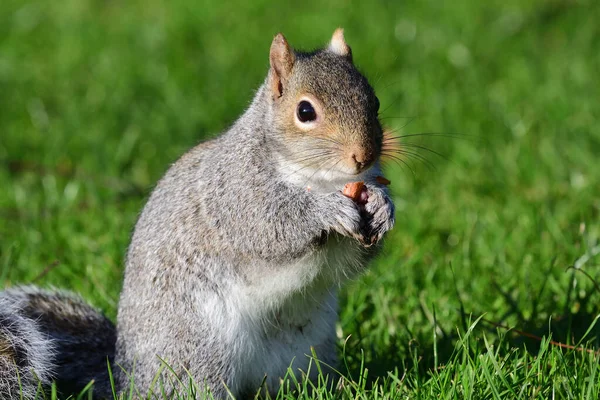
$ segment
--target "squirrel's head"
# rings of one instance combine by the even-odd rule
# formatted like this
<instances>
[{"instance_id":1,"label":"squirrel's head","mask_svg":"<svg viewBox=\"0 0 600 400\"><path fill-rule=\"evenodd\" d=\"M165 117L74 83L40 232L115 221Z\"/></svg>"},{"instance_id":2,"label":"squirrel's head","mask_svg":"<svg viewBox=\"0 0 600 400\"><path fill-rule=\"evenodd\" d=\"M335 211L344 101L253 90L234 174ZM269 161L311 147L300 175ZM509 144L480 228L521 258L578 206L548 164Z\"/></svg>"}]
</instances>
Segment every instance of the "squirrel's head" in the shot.
<instances>
[{"instance_id":1,"label":"squirrel's head","mask_svg":"<svg viewBox=\"0 0 600 400\"><path fill-rule=\"evenodd\" d=\"M324 179L347 179L364 172L378 160L382 145L382 128L378 118L379 101L367 80L353 64L351 49L345 41L342 29L337 29L327 47L310 53L294 52L282 34L275 36L270 49L270 68L266 88L270 95L274 127L287 153L286 160L302 168L306 174L326 171L330 175Z\"/></svg>"}]
</instances>

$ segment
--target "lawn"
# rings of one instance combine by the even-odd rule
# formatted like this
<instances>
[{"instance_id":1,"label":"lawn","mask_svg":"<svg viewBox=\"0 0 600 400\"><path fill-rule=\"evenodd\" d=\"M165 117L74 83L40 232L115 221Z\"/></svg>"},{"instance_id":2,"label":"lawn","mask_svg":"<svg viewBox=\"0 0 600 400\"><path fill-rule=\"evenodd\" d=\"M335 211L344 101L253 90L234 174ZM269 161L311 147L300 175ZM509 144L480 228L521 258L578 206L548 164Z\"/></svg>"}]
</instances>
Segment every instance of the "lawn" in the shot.
<instances>
[{"instance_id":1,"label":"lawn","mask_svg":"<svg viewBox=\"0 0 600 400\"><path fill-rule=\"evenodd\" d=\"M444 2L438 1L307 1L285 4L263 1L246 2L65 0L60 2L3 0L0 4L0 273L3 287L26 283L72 289L115 319L126 248L134 222L150 190L172 162L193 145L224 130L244 111L268 69L268 49L274 35L281 30L293 46L310 50L326 42L336 27L343 26L356 63L374 85L382 105L382 122L419 151L399 164L388 162L386 171L397 207L397 222L380 256L367 274L343 288L338 332L344 382L341 392L319 388L301 396L355 398L599 398L600 390L600 324L595 324L600 306L600 4L594 0Z\"/></svg>"}]
</instances>

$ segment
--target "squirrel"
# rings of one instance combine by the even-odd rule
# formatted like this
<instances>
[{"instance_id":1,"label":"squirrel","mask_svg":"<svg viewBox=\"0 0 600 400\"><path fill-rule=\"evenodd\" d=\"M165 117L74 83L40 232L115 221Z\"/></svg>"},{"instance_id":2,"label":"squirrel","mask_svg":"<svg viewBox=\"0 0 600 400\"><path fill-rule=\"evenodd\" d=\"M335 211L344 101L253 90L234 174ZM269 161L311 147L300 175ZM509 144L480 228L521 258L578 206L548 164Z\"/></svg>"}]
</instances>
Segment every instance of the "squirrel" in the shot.
<instances>
[{"instance_id":1,"label":"squirrel","mask_svg":"<svg viewBox=\"0 0 600 400\"><path fill-rule=\"evenodd\" d=\"M342 29L336 29L327 47L311 52L294 51L281 33L276 35L270 47L268 75L245 112L224 134L195 146L172 165L154 189L136 223L128 250L116 326L77 296L65 292L27 287L13 288L0 293L0 397L9 397L21 390L25 398L54 381L62 393L73 393L94 379L94 395L112 398L107 362L111 365L117 391L127 390L132 383L141 393L180 393L191 379L218 399L251 396L262 390L275 394L288 369L307 371L312 348L323 366L336 366L337 293L340 284L364 271L369 260L379 252L382 236L394 226L394 206L387 187L379 182L383 130L378 117L379 101L367 80L356 68ZM359 203L341 193L346 182L364 181L367 201ZM313 366L309 378L316 379L316 370Z\"/></svg>"}]
</instances>

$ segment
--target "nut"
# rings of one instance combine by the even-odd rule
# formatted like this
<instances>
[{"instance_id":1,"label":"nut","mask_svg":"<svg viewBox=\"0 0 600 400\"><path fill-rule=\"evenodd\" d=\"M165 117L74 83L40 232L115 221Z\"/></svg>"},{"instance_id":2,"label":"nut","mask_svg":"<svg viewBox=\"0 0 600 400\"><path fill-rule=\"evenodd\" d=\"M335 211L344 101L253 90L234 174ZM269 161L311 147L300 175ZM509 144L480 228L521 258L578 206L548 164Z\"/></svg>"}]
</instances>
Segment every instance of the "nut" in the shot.
<instances>
[{"instance_id":1,"label":"nut","mask_svg":"<svg viewBox=\"0 0 600 400\"><path fill-rule=\"evenodd\" d=\"M358 182L352 182L345 185L342 191L342 195L343 194L347 197L351 198L353 201L358 202L361 200L361 195L365 187L363 180Z\"/></svg>"}]
</instances>

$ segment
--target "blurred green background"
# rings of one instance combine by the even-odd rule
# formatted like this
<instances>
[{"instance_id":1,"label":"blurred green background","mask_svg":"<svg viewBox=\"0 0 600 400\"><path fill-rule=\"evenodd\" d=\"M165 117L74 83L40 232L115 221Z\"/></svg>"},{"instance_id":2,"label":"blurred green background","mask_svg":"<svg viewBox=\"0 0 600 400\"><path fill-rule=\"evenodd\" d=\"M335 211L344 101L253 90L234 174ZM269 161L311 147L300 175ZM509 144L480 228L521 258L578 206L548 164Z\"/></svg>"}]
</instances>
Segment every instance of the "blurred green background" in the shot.
<instances>
[{"instance_id":1,"label":"blurred green background","mask_svg":"<svg viewBox=\"0 0 600 400\"><path fill-rule=\"evenodd\" d=\"M73 289L114 318L120 289L124 255L133 224L150 190L172 162L196 143L225 129L243 112L267 72L270 41L277 32L283 32L293 47L310 50L326 43L337 26L344 27L355 61L374 86L382 105L382 122L399 134L444 133L403 139L441 154L419 151L433 166L412 157L406 160L410 167L387 164L397 209L397 227L388 238L384 252L367 275L343 289L340 346L349 334L345 352L351 365L363 355L376 375L403 365L414 351L428 367L435 335L441 358L449 358L458 332L466 323L462 312L541 335L550 333L561 342L577 341L599 310L600 296L591 278L566 268L575 264L596 280L600 275L600 165L600 7L598 1L352 1L254 2L66 0L60 2L3 0L0 4L0 269L3 286L28 283ZM511 344L517 346L523 337L514 334Z\"/></svg>"}]
</instances>

